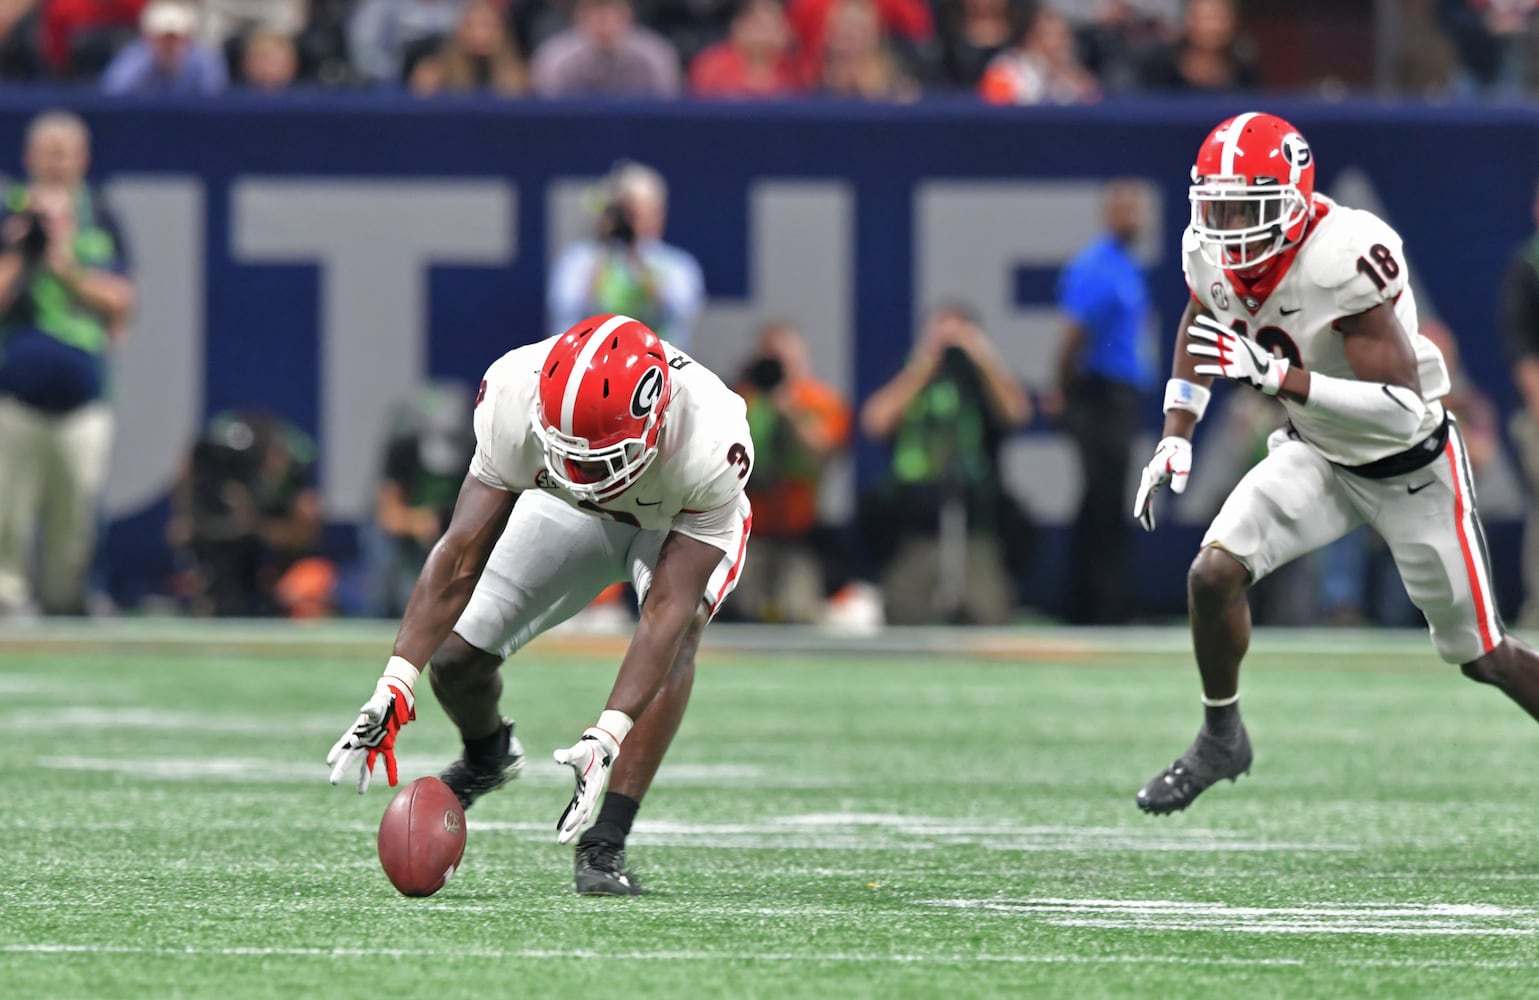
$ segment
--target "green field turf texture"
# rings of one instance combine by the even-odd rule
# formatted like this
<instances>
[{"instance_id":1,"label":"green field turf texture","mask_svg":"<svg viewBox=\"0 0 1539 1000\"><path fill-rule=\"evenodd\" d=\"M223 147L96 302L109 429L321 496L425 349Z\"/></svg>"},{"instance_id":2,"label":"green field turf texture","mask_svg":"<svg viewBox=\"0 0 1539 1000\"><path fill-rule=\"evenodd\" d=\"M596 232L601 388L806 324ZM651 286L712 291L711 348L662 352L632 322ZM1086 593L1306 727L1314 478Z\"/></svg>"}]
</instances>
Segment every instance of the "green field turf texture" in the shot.
<instances>
[{"instance_id":1,"label":"green field turf texture","mask_svg":"<svg viewBox=\"0 0 1539 1000\"><path fill-rule=\"evenodd\" d=\"M510 666L505 703L532 758L526 778L474 807L465 866L440 894L424 901L398 897L377 866L373 836L390 791L378 786L365 797L327 784L323 755L370 691L390 633L362 630L329 643L277 626L241 634L171 628L86 643L0 639L0 815L6 862L0 885L0 997L43 997L775 997L1529 997L1539 995L1539 729L1504 698L1438 663L1421 636L1360 634L1258 635L1241 686L1256 754L1254 775L1208 792L1188 814L1162 819L1137 813L1132 793L1189 742L1201 715L1182 633L1013 633L1011 644L1034 655L718 650L704 654L690 715L639 821L630 852L651 893L637 900L572 896L570 852L552 837L570 786L548 757L594 719L614 674L614 655L535 646ZM400 741L403 779L435 771L458 753L452 730L429 695ZM955 645L929 632L914 648Z\"/></svg>"}]
</instances>

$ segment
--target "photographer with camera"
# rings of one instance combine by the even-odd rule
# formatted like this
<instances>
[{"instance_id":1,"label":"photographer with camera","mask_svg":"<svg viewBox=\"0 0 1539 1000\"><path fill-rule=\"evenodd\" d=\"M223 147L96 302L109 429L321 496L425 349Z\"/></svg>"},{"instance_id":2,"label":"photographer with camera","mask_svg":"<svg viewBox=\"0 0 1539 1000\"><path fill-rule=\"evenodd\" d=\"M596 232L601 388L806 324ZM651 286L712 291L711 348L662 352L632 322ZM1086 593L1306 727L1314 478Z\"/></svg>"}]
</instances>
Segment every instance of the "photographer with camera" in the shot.
<instances>
[{"instance_id":1,"label":"photographer with camera","mask_svg":"<svg viewBox=\"0 0 1539 1000\"><path fill-rule=\"evenodd\" d=\"M771 321L760 330L754 354L734 387L744 399L757 462L747 492L754 509L754 531L749 543L749 555L737 588L738 607L752 618L774 622L815 623L823 616L825 569L816 537L819 526L818 501L827 461L846 446L850 435L851 409L833 388L813 378L807 346L797 329L784 321Z\"/></svg>"},{"instance_id":2,"label":"photographer with camera","mask_svg":"<svg viewBox=\"0 0 1539 1000\"><path fill-rule=\"evenodd\" d=\"M860 415L862 429L870 438L891 444L891 462L885 481L863 503L861 525L870 555L879 565L888 624L974 623L1003 624L1015 607L1015 582L1031 558L1034 531L1028 515L1005 490L999 468L1004 437L1028 423L1032 402L966 303L946 303L933 309L905 367L865 402Z\"/></svg>"},{"instance_id":3,"label":"photographer with camera","mask_svg":"<svg viewBox=\"0 0 1539 1000\"><path fill-rule=\"evenodd\" d=\"M29 183L10 188L0 211L0 615L28 608L33 600L29 569L37 530L42 529L38 593L45 613L78 613L84 608L86 572L94 552L99 502L109 464L114 419L106 397L108 344L122 331L134 303L135 289L128 275L125 243L112 215L84 181L90 154L86 123L70 112L50 111L36 117L27 128L24 159Z\"/></svg>"},{"instance_id":4,"label":"photographer with camera","mask_svg":"<svg viewBox=\"0 0 1539 1000\"><path fill-rule=\"evenodd\" d=\"M195 613L218 616L264 616L301 613L296 604L325 606L329 593L295 595L309 584L297 585L318 566L323 525L322 508L316 481L316 444L305 432L281 417L257 411L227 411L216 414L194 445L174 489L166 536L183 570L181 588Z\"/></svg>"},{"instance_id":5,"label":"photographer with camera","mask_svg":"<svg viewBox=\"0 0 1539 1000\"><path fill-rule=\"evenodd\" d=\"M638 163L620 162L603 183L595 238L566 247L552 265L546 297L551 330L564 331L589 315L622 314L636 318L678 349L689 352L694 328L704 304L703 276L695 256L662 240L666 217L667 184L656 170Z\"/></svg>"}]
</instances>

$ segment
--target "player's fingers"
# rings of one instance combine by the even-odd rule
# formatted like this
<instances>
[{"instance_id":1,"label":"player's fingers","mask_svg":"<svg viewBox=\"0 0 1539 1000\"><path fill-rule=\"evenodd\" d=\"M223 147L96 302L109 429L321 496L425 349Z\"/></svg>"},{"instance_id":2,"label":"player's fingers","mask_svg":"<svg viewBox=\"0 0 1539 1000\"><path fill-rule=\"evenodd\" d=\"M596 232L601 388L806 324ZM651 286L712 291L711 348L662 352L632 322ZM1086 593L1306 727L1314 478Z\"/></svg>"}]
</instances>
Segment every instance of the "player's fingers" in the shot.
<instances>
[{"instance_id":1,"label":"player's fingers","mask_svg":"<svg viewBox=\"0 0 1539 1000\"><path fill-rule=\"evenodd\" d=\"M396 786L398 782L398 775L396 759L392 749L383 751L388 785L392 787Z\"/></svg>"},{"instance_id":2,"label":"player's fingers","mask_svg":"<svg viewBox=\"0 0 1539 1000\"><path fill-rule=\"evenodd\" d=\"M1225 377L1222 366L1215 364L1200 364L1194 367L1194 373L1200 376L1214 377L1218 378Z\"/></svg>"},{"instance_id":3,"label":"player's fingers","mask_svg":"<svg viewBox=\"0 0 1539 1000\"><path fill-rule=\"evenodd\" d=\"M362 795L366 793L371 784L373 768L375 763L376 751L370 750L361 760L357 788L358 794Z\"/></svg>"},{"instance_id":4,"label":"player's fingers","mask_svg":"<svg viewBox=\"0 0 1539 1000\"><path fill-rule=\"evenodd\" d=\"M1187 344L1186 349L1187 353L1192 356L1217 358L1221 357L1220 350L1215 346L1210 346L1203 344Z\"/></svg>"},{"instance_id":5,"label":"player's fingers","mask_svg":"<svg viewBox=\"0 0 1539 1000\"><path fill-rule=\"evenodd\" d=\"M344 777L350 769L355 760L354 755L340 746L333 750L333 755L328 757L328 763L332 764L330 775L330 784L335 785L340 784Z\"/></svg>"},{"instance_id":6,"label":"player's fingers","mask_svg":"<svg viewBox=\"0 0 1539 1000\"><path fill-rule=\"evenodd\" d=\"M1172 492L1179 494L1183 494L1189 480L1189 470L1173 471L1170 481L1170 485Z\"/></svg>"},{"instance_id":7,"label":"player's fingers","mask_svg":"<svg viewBox=\"0 0 1539 1000\"><path fill-rule=\"evenodd\" d=\"M1199 325L1188 326L1187 331L1188 339L1194 339L1212 343L1216 343L1220 334L1203 326Z\"/></svg>"}]
</instances>

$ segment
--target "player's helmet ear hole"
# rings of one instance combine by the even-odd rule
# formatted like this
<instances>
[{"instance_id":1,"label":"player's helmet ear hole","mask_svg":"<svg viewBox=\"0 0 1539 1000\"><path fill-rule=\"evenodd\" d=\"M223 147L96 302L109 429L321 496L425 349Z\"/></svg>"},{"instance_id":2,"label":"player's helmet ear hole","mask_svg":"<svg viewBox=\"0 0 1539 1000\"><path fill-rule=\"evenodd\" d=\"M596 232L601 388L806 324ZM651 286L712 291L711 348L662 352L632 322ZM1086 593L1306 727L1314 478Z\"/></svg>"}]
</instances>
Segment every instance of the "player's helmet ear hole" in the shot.
<instances>
[{"instance_id":1,"label":"player's helmet ear hole","mask_svg":"<svg viewBox=\"0 0 1539 1000\"><path fill-rule=\"evenodd\" d=\"M607 378L603 380L602 393L603 398L608 398L610 394L610 383Z\"/></svg>"},{"instance_id":2,"label":"player's helmet ear hole","mask_svg":"<svg viewBox=\"0 0 1539 1000\"><path fill-rule=\"evenodd\" d=\"M555 360L546 373L547 378L553 377L560 364L560 360Z\"/></svg>"},{"instance_id":3,"label":"player's helmet ear hole","mask_svg":"<svg viewBox=\"0 0 1539 1000\"><path fill-rule=\"evenodd\" d=\"M614 336L612 340L610 349L614 350L618 349L619 345L619 336Z\"/></svg>"}]
</instances>

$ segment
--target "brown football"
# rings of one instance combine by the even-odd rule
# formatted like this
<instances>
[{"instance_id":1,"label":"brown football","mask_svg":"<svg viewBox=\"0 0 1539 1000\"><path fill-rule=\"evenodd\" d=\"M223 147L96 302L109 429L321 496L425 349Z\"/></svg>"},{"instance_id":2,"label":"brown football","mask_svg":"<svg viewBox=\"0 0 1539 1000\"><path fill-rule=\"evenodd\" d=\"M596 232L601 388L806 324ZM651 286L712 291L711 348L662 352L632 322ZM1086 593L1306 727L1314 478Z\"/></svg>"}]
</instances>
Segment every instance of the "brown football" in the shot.
<instances>
[{"instance_id":1,"label":"brown football","mask_svg":"<svg viewBox=\"0 0 1539 1000\"><path fill-rule=\"evenodd\" d=\"M441 888L460 866L466 846L466 823L464 813L452 791L436 777L422 777L408 784L397 793L385 810L378 830L378 851L381 864L392 884L404 895L412 897L429 897Z\"/></svg>"}]
</instances>

